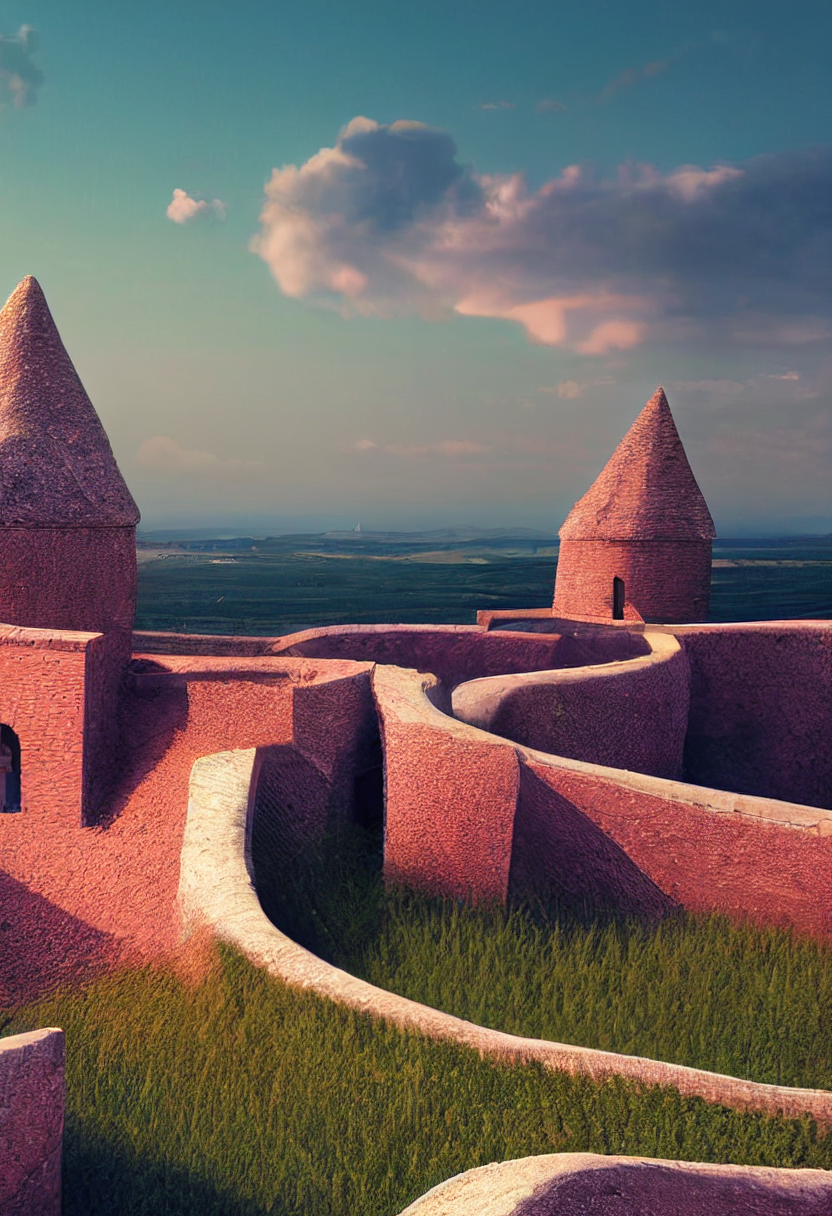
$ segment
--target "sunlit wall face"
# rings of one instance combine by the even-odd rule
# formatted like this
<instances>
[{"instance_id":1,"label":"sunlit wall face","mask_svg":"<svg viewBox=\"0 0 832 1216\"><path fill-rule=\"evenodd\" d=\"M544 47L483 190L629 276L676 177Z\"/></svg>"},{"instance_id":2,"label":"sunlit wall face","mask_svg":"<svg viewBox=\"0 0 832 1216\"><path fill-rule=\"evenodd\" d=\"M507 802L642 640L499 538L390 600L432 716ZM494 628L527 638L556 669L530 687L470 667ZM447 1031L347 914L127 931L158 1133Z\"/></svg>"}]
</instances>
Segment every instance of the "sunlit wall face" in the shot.
<instances>
[{"instance_id":1,"label":"sunlit wall face","mask_svg":"<svg viewBox=\"0 0 832 1216\"><path fill-rule=\"evenodd\" d=\"M663 383L694 469L721 532L832 530L828 279L831 9L823 3L627 4L563 5L428 2L392 13L380 3L255 4L186 6L31 3L4 7L0 31L1 295L28 272L37 275L148 524L260 520L278 526L420 527L456 523L555 527L596 475L656 385Z\"/></svg>"}]
</instances>

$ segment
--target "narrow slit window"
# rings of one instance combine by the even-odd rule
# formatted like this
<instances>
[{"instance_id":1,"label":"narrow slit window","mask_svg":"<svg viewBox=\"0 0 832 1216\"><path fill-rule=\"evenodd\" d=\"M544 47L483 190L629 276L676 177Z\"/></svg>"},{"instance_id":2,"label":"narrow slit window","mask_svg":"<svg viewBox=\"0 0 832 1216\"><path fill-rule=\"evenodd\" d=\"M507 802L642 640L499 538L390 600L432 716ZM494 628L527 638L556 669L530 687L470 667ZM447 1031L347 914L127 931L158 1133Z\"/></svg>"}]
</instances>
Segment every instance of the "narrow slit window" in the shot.
<instances>
[{"instance_id":1,"label":"narrow slit window","mask_svg":"<svg viewBox=\"0 0 832 1216\"><path fill-rule=\"evenodd\" d=\"M614 577L613 582L613 619L618 620L624 620L625 590L625 585L623 580L618 577Z\"/></svg>"}]
</instances>

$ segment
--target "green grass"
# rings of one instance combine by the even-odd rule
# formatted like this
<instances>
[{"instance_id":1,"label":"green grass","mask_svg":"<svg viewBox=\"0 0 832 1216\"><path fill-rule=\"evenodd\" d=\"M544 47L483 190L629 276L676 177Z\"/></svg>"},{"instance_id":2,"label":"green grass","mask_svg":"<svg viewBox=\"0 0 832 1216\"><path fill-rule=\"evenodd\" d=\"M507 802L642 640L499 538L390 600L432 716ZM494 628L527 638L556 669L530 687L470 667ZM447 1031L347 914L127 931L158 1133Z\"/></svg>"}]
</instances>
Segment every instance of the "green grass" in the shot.
<instances>
[{"instance_id":1,"label":"green grass","mask_svg":"<svg viewBox=\"0 0 832 1216\"><path fill-rule=\"evenodd\" d=\"M157 968L128 971L95 982L81 992L65 991L15 1016L4 1032L57 1024L67 1031L68 1101L64 1165L64 1216L267 1216L392 1216L426 1189L459 1171L493 1160L553 1151L588 1151L780 1166L832 1167L832 1137L819 1138L810 1120L789 1121L727 1111L666 1089L613 1080L600 1084L547 1071L536 1065L508 1067L482 1060L470 1050L408 1034L310 995L293 991L227 950L199 987Z\"/></svg>"},{"instance_id":2,"label":"green grass","mask_svg":"<svg viewBox=\"0 0 832 1216\"><path fill-rule=\"evenodd\" d=\"M265 910L275 923L318 954L377 985L483 1025L513 1033L665 1060L773 1084L832 1089L832 947L795 936L787 929L734 924L722 917L679 915L652 926L584 918L558 908L477 908L400 891L384 892L378 844L355 828L285 870L278 851L260 836L255 819L254 854L258 887Z\"/></svg>"}]
</instances>

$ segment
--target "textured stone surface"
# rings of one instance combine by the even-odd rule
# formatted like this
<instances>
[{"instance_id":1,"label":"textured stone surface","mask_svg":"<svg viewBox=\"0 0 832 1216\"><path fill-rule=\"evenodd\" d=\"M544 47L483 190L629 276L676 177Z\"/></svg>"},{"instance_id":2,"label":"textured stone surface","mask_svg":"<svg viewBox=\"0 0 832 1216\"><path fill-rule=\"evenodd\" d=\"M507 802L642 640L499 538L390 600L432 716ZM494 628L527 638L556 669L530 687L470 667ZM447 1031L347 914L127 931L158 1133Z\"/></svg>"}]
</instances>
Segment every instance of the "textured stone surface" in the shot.
<instances>
[{"instance_id":1,"label":"textured stone surface","mask_svg":"<svg viewBox=\"0 0 832 1216\"><path fill-rule=\"evenodd\" d=\"M568 539L561 542L558 559L553 612L565 617L611 621L613 612L613 580L617 577L623 579L626 595L625 618L643 620L650 623L684 623L706 619L709 600L711 571L711 541L670 541L574 540Z\"/></svg>"},{"instance_id":2,"label":"textured stone surface","mask_svg":"<svg viewBox=\"0 0 832 1216\"><path fill-rule=\"evenodd\" d=\"M507 872L510 886L557 887L569 898L581 894L565 881L573 859L586 877L586 898L635 911L642 892L649 915L669 901L697 911L719 910L740 919L789 924L805 932L824 935L832 933L832 811L733 794L553 756L504 741L466 724L450 720L430 701L431 677L395 668L375 668L373 682L382 725L387 778L386 855L395 861L395 874L419 885L482 898L498 898ZM467 773L472 773L467 801L465 791ZM524 779L527 768L537 780Z\"/></svg>"},{"instance_id":3,"label":"textured stone surface","mask_svg":"<svg viewBox=\"0 0 832 1216\"><path fill-rule=\"evenodd\" d=\"M476 678L509 673L588 665L632 656L635 643L628 634L570 623L564 630L543 635L488 632L480 626L386 625L347 625L310 630L275 640L271 648L273 653L322 658L343 658L405 667L432 673L448 686Z\"/></svg>"},{"instance_id":4,"label":"textured stone surface","mask_svg":"<svg viewBox=\"0 0 832 1216\"><path fill-rule=\"evenodd\" d=\"M623 1216L826 1216L832 1208L832 1174L818 1170L795 1170L708 1164L576 1153L547 1155L496 1163L465 1172L437 1186L405 1209L401 1216Z\"/></svg>"},{"instance_id":5,"label":"textured stone surface","mask_svg":"<svg viewBox=\"0 0 832 1216\"><path fill-rule=\"evenodd\" d=\"M28 807L22 814L0 815L0 899L5 927L0 934L0 974L9 1001L30 999L75 976L108 970L120 959L159 955L177 943L179 930L175 903L190 770L196 758L220 747L293 747L296 708L302 741L301 754L314 763L317 736L308 729L306 699L318 685L334 682L328 707L317 700L315 711L330 724L320 768L328 789L341 780L349 787L342 754L353 750L362 704L371 715L368 665L334 661L328 663L275 657L249 659L172 657L163 665L154 659L138 660L132 686L122 699L123 750L108 804L98 827L83 827L78 813L69 815L59 796L62 765L60 718L71 706L65 698L72 686L65 674L55 683L54 704L32 682L31 697L36 708L52 705L57 722L44 731L43 746L50 749L35 798L30 784ZM24 782L28 743L23 739ZM50 766L54 774L55 790L48 783Z\"/></svg>"},{"instance_id":6,"label":"textured stone surface","mask_svg":"<svg viewBox=\"0 0 832 1216\"><path fill-rule=\"evenodd\" d=\"M45 1029L0 1039L0 1212L5 1216L61 1216L61 1158L64 1112L64 1035L60 1029Z\"/></svg>"},{"instance_id":7,"label":"textured stone surface","mask_svg":"<svg viewBox=\"0 0 832 1216\"><path fill-rule=\"evenodd\" d=\"M619 1075L649 1084L673 1085L683 1093L738 1109L751 1109L796 1116L808 1112L822 1125L832 1127L832 1093L766 1085L653 1060L515 1036L481 1027L376 987L326 963L292 941L267 920L257 898L246 857L250 818L260 771L260 759L254 748L203 757L194 764L189 787L188 813L184 833L178 898L185 932L198 936L205 929L240 949L252 961L288 983L437 1039L448 1039L494 1058L517 1061L537 1060L548 1068L600 1078Z\"/></svg>"},{"instance_id":8,"label":"textured stone surface","mask_svg":"<svg viewBox=\"0 0 832 1216\"><path fill-rule=\"evenodd\" d=\"M711 541L715 535L714 524L686 456L662 389L655 391L595 482L569 513L559 533L561 541L555 585L554 612L563 617L609 619L613 616L613 579L624 581L625 618L682 623L706 618L709 597Z\"/></svg>"},{"instance_id":9,"label":"textured stone surface","mask_svg":"<svg viewBox=\"0 0 832 1216\"><path fill-rule=\"evenodd\" d=\"M670 540L674 541L711 540L716 535L712 518L689 464L663 390L659 388L647 403L592 486L570 511L559 533L561 540Z\"/></svg>"},{"instance_id":10,"label":"textured stone surface","mask_svg":"<svg viewBox=\"0 0 832 1216\"><path fill-rule=\"evenodd\" d=\"M691 707L685 759L685 779L707 785L830 808L832 805L832 623L786 621L735 625L716 625L677 631L691 663Z\"/></svg>"},{"instance_id":11,"label":"textured stone surface","mask_svg":"<svg viewBox=\"0 0 832 1216\"><path fill-rule=\"evenodd\" d=\"M683 747L688 719L688 662L678 642L665 634L644 634L652 653L642 657L592 667L491 677L464 683L453 690L453 712L458 719L532 748L575 759L669 778L681 777Z\"/></svg>"},{"instance_id":12,"label":"textured stone surface","mask_svg":"<svg viewBox=\"0 0 832 1216\"><path fill-rule=\"evenodd\" d=\"M0 526L57 527L136 527L139 512L119 472L105 432L64 347L39 284L31 275L20 283L0 313Z\"/></svg>"}]
</instances>

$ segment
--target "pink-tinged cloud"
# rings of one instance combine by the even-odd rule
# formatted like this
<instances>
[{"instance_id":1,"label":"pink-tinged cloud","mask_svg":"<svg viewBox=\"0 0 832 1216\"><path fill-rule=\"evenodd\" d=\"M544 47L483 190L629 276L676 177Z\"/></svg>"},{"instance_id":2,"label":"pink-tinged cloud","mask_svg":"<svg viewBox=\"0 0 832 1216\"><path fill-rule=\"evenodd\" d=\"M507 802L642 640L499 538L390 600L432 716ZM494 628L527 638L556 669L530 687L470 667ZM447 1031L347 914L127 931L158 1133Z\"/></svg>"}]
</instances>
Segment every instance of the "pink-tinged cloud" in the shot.
<instances>
[{"instance_id":1,"label":"pink-tinged cloud","mask_svg":"<svg viewBox=\"0 0 832 1216\"><path fill-rule=\"evenodd\" d=\"M719 339L724 342L792 343L817 340L828 328L824 319L832 313L826 265L831 254L832 158L827 150L758 158L743 165L682 166L666 174L646 165L626 165L610 180L574 164L532 192L521 174L478 174L460 162L451 136L418 123L400 122L385 126L359 116L341 132L334 147L321 149L304 164L273 169L252 249L264 260L283 293L356 315L393 316L415 313L434 320L453 315L497 318L521 325L530 341L598 358L652 341Z\"/></svg>"},{"instance_id":2,"label":"pink-tinged cloud","mask_svg":"<svg viewBox=\"0 0 832 1216\"><path fill-rule=\"evenodd\" d=\"M208 451L183 447L169 436L154 436L141 444L137 454L139 465L152 472L170 475L229 475L247 474L262 467L263 461L222 457Z\"/></svg>"},{"instance_id":3,"label":"pink-tinged cloud","mask_svg":"<svg viewBox=\"0 0 832 1216\"><path fill-rule=\"evenodd\" d=\"M0 107L8 97L15 108L19 109L35 104L37 97L37 90L44 82L44 75L34 63L31 57L33 52L37 50L38 38L37 32L30 26L24 24L15 35L0 35Z\"/></svg>"},{"instance_id":4,"label":"pink-tinged cloud","mask_svg":"<svg viewBox=\"0 0 832 1216\"><path fill-rule=\"evenodd\" d=\"M174 188L172 199L166 210L167 217L173 222L181 225L202 219L225 220L227 213L227 206L219 199L210 200L200 199L188 195L186 191L180 188Z\"/></svg>"}]
</instances>

